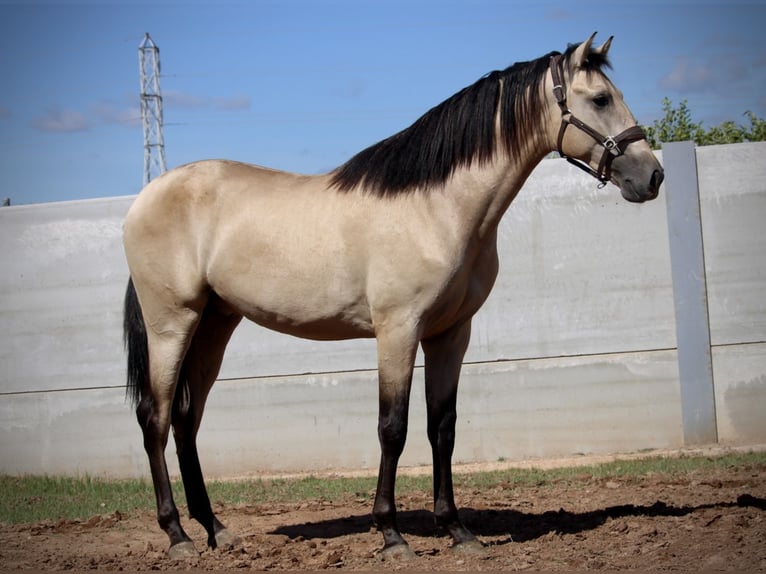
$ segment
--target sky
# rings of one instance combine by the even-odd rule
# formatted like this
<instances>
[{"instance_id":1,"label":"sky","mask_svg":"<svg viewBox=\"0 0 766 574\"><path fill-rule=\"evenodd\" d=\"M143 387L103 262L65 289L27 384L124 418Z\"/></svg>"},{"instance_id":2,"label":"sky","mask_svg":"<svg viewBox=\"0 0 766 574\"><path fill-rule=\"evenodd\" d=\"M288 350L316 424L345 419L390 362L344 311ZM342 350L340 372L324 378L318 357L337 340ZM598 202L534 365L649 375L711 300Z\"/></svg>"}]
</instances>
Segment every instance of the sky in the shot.
<instances>
[{"instance_id":1,"label":"sky","mask_svg":"<svg viewBox=\"0 0 766 574\"><path fill-rule=\"evenodd\" d=\"M597 30L597 45L613 35L611 77L640 123L649 125L662 115L661 99L687 100L694 119L710 127L727 119L746 124L746 110L766 118L766 1L639 1L379 0L310 0L191 2L36 1L0 2L0 198L10 198L12 205L130 195L141 190L144 154L139 102L139 45L148 31L160 51L165 147L168 169L199 159L227 158L305 174L322 173L337 167L358 151L410 125L427 110L489 72L581 42Z\"/></svg>"}]
</instances>

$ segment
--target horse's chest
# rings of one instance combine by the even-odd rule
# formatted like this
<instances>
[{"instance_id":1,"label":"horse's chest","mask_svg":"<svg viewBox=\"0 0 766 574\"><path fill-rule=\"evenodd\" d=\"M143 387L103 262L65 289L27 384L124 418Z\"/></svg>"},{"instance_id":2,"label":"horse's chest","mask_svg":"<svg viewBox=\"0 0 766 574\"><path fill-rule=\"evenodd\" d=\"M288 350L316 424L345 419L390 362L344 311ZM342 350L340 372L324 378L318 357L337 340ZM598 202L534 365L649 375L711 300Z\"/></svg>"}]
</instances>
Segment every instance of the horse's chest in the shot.
<instances>
[{"instance_id":1,"label":"horse's chest","mask_svg":"<svg viewBox=\"0 0 766 574\"><path fill-rule=\"evenodd\" d=\"M475 258L461 266L453 276L444 284L440 294L434 301L431 310L427 313L428 319L428 331L433 333L442 331L457 323L462 322L474 315L484 303L489 295L494 285L498 269L497 253L494 245L480 252Z\"/></svg>"}]
</instances>

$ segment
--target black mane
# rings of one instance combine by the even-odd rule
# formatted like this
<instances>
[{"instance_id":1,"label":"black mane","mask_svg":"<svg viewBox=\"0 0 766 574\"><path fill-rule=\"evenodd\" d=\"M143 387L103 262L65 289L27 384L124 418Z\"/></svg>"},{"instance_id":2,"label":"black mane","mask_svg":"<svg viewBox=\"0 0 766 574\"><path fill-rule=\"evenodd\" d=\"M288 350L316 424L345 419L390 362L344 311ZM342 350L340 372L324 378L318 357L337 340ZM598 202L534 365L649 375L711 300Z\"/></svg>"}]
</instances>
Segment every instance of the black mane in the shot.
<instances>
[{"instance_id":1,"label":"black mane","mask_svg":"<svg viewBox=\"0 0 766 574\"><path fill-rule=\"evenodd\" d=\"M361 151L332 173L332 184L341 191L349 191L361 185L374 195L389 196L417 189L429 189L444 184L458 167L469 167L475 160L484 165L493 159L495 152L495 121L499 106L502 145L510 155L519 154L542 133L544 101L537 87L543 82L548 69L550 57L559 53L552 52L536 60L514 64L504 70L491 72L427 112L408 128ZM598 70L609 65L605 57L592 52L588 62L588 70ZM566 61L570 58L577 45L570 45L564 55Z\"/></svg>"}]
</instances>

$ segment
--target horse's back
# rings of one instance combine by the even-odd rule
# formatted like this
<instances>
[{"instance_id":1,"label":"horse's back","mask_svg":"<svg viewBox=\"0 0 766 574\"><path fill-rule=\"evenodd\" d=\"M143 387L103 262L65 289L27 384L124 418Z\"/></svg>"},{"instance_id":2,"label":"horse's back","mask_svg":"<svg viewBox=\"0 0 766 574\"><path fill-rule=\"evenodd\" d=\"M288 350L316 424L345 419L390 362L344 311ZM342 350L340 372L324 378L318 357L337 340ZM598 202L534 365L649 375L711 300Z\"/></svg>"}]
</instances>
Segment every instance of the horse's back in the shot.
<instances>
[{"instance_id":1,"label":"horse's back","mask_svg":"<svg viewBox=\"0 0 766 574\"><path fill-rule=\"evenodd\" d=\"M180 166L163 174L151 182L142 190L129 210L126 227L132 224L132 220L145 223L155 218L162 219L171 214L178 216L188 215L198 220L200 216L199 210L211 212L226 198L234 202L256 201L263 194L288 192L303 182L316 176L305 176L229 160L203 160Z\"/></svg>"},{"instance_id":2,"label":"horse's back","mask_svg":"<svg viewBox=\"0 0 766 574\"><path fill-rule=\"evenodd\" d=\"M305 176L231 161L207 160L179 167L154 180L139 195L125 220L124 239L130 269L139 292L143 283L161 286L183 305L192 305L212 291L234 311L270 328L305 337L331 339L370 336L372 332L365 299L364 268L359 232L338 207L336 191L329 189L326 176Z\"/></svg>"},{"instance_id":3,"label":"horse's back","mask_svg":"<svg viewBox=\"0 0 766 574\"><path fill-rule=\"evenodd\" d=\"M124 241L129 261L143 257L146 250L156 251L170 247L178 251L184 246L196 249L200 256L216 234L240 223L257 225L259 219L278 210L309 177L228 160L205 160L184 165L169 171L149 183L140 193L129 210L124 223Z\"/></svg>"}]
</instances>

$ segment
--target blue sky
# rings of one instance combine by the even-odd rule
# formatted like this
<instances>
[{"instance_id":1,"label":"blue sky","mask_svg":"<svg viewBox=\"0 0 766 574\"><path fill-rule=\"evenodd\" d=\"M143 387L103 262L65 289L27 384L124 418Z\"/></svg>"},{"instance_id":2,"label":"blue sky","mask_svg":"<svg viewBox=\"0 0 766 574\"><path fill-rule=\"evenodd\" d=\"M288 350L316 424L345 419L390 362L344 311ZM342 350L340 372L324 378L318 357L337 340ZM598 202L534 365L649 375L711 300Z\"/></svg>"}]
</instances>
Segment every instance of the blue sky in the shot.
<instances>
[{"instance_id":1,"label":"blue sky","mask_svg":"<svg viewBox=\"0 0 766 574\"><path fill-rule=\"evenodd\" d=\"M229 158L302 173L318 173L332 169L363 148L409 125L427 110L490 71L561 49L598 31L600 42L614 34L611 76L640 122L648 125L661 115L661 98L687 99L694 118L711 126L724 120L746 121L741 115L748 110L766 118L766 2L570 1L517 2L494 0L313 0L193 2L36 2L0 2L0 65L3 87L0 91L0 196L19 204L136 194L142 183L143 153L139 108L138 46L147 31L160 49L165 121L164 135L168 168L203 158Z\"/></svg>"}]
</instances>

